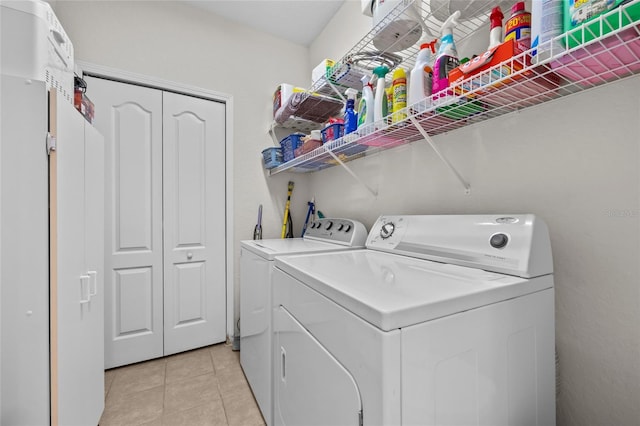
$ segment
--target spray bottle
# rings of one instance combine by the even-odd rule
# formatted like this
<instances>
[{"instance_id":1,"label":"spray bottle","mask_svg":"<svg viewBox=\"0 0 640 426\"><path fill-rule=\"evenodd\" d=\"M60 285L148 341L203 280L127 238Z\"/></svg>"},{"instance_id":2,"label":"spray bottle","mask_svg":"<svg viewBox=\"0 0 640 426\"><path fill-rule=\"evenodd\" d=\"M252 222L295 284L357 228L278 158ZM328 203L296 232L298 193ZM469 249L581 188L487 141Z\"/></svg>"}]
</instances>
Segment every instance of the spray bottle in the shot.
<instances>
[{"instance_id":1,"label":"spray bottle","mask_svg":"<svg viewBox=\"0 0 640 426\"><path fill-rule=\"evenodd\" d=\"M489 37L490 42L488 48L489 51L494 47L500 45L503 41L502 20L504 16L499 6L493 8L490 17L491 27Z\"/></svg>"},{"instance_id":2,"label":"spray bottle","mask_svg":"<svg viewBox=\"0 0 640 426\"><path fill-rule=\"evenodd\" d=\"M362 97L360 100L358 108L358 127L360 127L372 123L374 120L374 115L373 106L374 102L373 87L370 81L372 76L366 75L361 78L363 85Z\"/></svg>"},{"instance_id":3,"label":"spray bottle","mask_svg":"<svg viewBox=\"0 0 640 426\"><path fill-rule=\"evenodd\" d=\"M432 62L431 61L432 53L435 53L435 46L437 39L430 42L423 42L420 47L420 50L416 59L415 65L410 74L408 99L408 103L414 111L421 112L425 111L430 105L422 101L430 97L432 92L433 78Z\"/></svg>"},{"instance_id":4,"label":"spray bottle","mask_svg":"<svg viewBox=\"0 0 640 426\"><path fill-rule=\"evenodd\" d=\"M382 122L383 118L388 115L388 109L387 96L385 82L385 75L389 72L389 68L385 66L378 66L372 71L377 77L376 90L374 100L374 121L379 124L375 125L378 129L385 127L386 123Z\"/></svg>"},{"instance_id":5,"label":"spray bottle","mask_svg":"<svg viewBox=\"0 0 640 426\"><path fill-rule=\"evenodd\" d=\"M354 132L357 128L358 123L357 120L357 114L354 109L355 101L358 91L352 88L348 88L345 92L347 96L347 100L345 109L344 120L344 135Z\"/></svg>"},{"instance_id":6,"label":"spray bottle","mask_svg":"<svg viewBox=\"0 0 640 426\"><path fill-rule=\"evenodd\" d=\"M406 113L401 111L407 107L407 83L406 72L403 68L399 67L393 71L392 87L393 91L392 110L393 113L392 118L392 123L400 122L406 118Z\"/></svg>"},{"instance_id":7,"label":"spray bottle","mask_svg":"<svg viewBox=\"0 0 640 426\"><path fill-rule=\"evenodd\" d=\"M448 73L452 70L459 66L458 54L453 37L453 29L458 23L458 19L460 15L460 11L456 11L442 24L442 30L441 43L437 53L434 65L434 73L432 94L435 94L449 87Z\"/></svg>"}]
</instances>

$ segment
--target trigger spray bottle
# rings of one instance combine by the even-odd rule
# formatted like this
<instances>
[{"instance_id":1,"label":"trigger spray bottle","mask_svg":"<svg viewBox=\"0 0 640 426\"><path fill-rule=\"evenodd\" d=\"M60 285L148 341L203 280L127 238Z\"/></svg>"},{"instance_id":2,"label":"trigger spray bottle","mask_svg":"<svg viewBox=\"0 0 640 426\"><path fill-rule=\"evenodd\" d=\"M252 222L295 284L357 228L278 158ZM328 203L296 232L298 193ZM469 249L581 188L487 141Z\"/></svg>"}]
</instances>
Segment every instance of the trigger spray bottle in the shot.
<instances>
[{"instance_id":1,"label":"trigger spray bottle","mask_svg":"<svg viewBox=\"0 0 640 426\"><path fill-rule=\"evenodd\" d=\"M458 19L460 15L460 11L456 11L443 23L442 30L441 43L437 53L433 69L434 72L432 93L435 94L443 91L448 88L449 84L448 76L449 72L459 66L458 52L454 42L453 33L453 29L458 23Z\"/></svg>"},{"instance_id":2,"label":"trigger spray bottle","mask_svg":"<svg viewBox=\"0 0 640 426\"><path fill-rule=\"evenodd\" d=\"M357 128L358 123L357 114L354 109L355 107L355 101L358 91L352 88L348 88L345 92L347 96L344 118L344 135L354 132Z\"/></svg>"},{"instance_id":3,"label":"trigger spray bottle","mask_svg":"<svg viewBox=\"0 0 640 426\"><path fill-rule=\"evenodd\" d=\"M366 75L361 78L363 85L362 96L359 103L358 110L358 127L364 126L374 122L374 113L373 108L374 100L373 87L370 81L372 76Z\"/></svg>"},{"instance_id":4,"label":"trigger spray bottle","mask_svg":"<svg viewBox=\"0 0 640 426\"><path fill-rule=\"evenodd\" d=\"M437 40L422 43L413 69L410 74L408 98L408 103L414 112L423 112L429 107L428 103L423 101L431 96L433 83L433 74L431 58L433 53L435 53L435 45Z\"/></svg>"}]
</instances>

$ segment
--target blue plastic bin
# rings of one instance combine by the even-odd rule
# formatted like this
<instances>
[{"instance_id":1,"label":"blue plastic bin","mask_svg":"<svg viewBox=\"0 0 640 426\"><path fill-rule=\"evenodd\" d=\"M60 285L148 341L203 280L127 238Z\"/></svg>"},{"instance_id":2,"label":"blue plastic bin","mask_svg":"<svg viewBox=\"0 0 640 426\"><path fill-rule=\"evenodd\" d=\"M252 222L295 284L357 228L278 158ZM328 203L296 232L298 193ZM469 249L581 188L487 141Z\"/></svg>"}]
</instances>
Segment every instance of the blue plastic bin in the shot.
<instances>
[{"instance_id":1,"label":"blue plastic bin","mask_svg":"<svg viewBox=\"0 0 640 426\"><path fill-rule=\"evenodd\" d=\"M277 167L283 163L283 155L281 147L271 147L263 150L262 152L264 167L267 169L271 169Z\"/></svg>"},{"instance_id":2,"label":"blue plastic bin","mask_svg":"<svg viewBox=\"0 0 640 426\"><path fill-rule=\"evenodd\" d=\"M306 135L302 133L294 133L282 139L280 143L282 149L283 157L283 161L287 162L295 158L295 149L302 145L301 138Z\"/></svg>"}]
</instances>

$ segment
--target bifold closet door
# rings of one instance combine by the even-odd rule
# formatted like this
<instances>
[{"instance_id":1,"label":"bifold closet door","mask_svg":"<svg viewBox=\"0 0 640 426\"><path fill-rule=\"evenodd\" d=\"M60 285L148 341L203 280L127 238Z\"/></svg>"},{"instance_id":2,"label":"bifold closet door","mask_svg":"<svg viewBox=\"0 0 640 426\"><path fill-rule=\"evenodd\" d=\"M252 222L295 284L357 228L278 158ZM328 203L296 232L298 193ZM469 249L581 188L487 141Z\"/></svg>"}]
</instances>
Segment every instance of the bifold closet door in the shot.
<instances>
[{"instance_id":1,"label":"bifold closet door","mask_svg":"<svg viewBox=\"0 0 640 426\"><path fill-rule=\"evenodd\" d=\"M223 104L169 92L163 92L163 153L164 275L164 354L168 355L190 349L224 341L226 336L225 323L225 135L225 109Z\"/></svg>"},{"instance_id":2,"label":"bifold closet door","mask_svg":"<svg viewBox=\"0 0 640 426\"><path fill-rule=\"evenodd\" d=\"M96 126L105 138L106 195L105 200L105 369L163 356L163 280L162 197L162 91L129 84L87 77L88 94L96 105Z\"/></svg>"},{"instance_id":3,"label":"bifold closet door","mask_svg":"<svg viewBox=\"0 0 640 426\"><path fill-rule=\"evenodd\" d=\"M106 143L106 241L105 368L112 368L224 341L226 337L225 286L225 222L225 106L221 103L140 86L97 78L87 77L88 93L96 106L96 127L103 133Z\"/></svg>"}]
</instances>

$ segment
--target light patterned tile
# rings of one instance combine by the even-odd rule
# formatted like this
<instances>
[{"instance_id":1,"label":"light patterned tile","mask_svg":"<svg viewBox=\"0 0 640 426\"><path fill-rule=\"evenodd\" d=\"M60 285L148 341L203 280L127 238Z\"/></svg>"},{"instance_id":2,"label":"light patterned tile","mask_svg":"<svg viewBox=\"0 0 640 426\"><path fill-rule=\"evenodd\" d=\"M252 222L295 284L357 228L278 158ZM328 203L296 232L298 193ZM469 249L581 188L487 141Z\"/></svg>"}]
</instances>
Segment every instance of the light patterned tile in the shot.
<instances>
[{"instance_id":1,"label":"light patterned tile","mask_svg":"<svg viewBox=\"0 0 640 426\"><path fill-rule=\"evenodd\" d=\"M218 380L214 374L210 373L167 384L165 395L165 403L164 407L165 413L174 413L208 403L212 403L221 399L218 388Z\"/></svg>"},{"instance_id":2,"label":"light patterned tile","mask_svg":"<svg viewBox=\"0 0 640 426\"><path fill-rule=\"evenodd\" d=\"M187 378L214 372L212 360L209 348L204 348L179 354L168 358L166 366L166 383L171 383L177 381L183 380Z\"/></svg>"},{"instance_id":3,"label":"light patterned tile","mask_svg":"<svg viewBox=\"0 0 640 426\"><path fill-rule=\"evenodd\" d=\"M128 394L113 394L109 396L100 422L100 426L126 426L144 424L158 418L162 415L164 395L164 386L160 386L152 389Z\"/></svg>"},{"instance_id":4,"label":"light patterned tile","mask_svg":"<svg viewBox=\"0 0 640 426\"><path fill-rule=\"evenodd\" d=\"M265 423L260 411L251 391L247 388L246 390L232 394L223 394L222 398L229 426L264 426Z\"/></svg>"},{"instance_id":5,"label":"light patterned tile","mask_svg":"<svg viewBox=\"0 0 640 426\"><path fill-rule=\"evenodd\" d=\"M217 399L215 402L197 406L190 409L185 410L170 414L166 414L163 418L163 426L226 426L228 425L222 401Z\"/></svg>"},{"instance_id":6,"label":"light patterned tile","mask_svg":"<svg viewBox=\"0 0 640 426\"><path fill-rule=\"evenodd\" d=\"M219 388L222 395L232 396L235 394L240 394L247 391L250 391L250 387L245 377L241 367L238 365L234 365L219 371L217 375L218 378Z\"/></svg>"},{"instance_id":7,"label":"light patterned tile","mask_svg":"<svg viewBox=\"0 0 640 426\"><path fill-rule=\"evenodd\" d=\"M224 344L225 343L216 345L210 347L211 354L216 374L220 371L227 368L239 365L239 351L232 351L231 346L232 345Z\"/></svg>"},{"instance_id":8,"label":"light patterned tile","mask_svg":"<svg viewBox=\"0 0 640 426\"><path fill-rule=\"evenodd\" d=\"M114 370L114 377L107 396L107 400L113 394L126 394L138 392L164 385L165 379L166 361L156 360L119 368Z\"/></svg>"},{"instance_id":9,"label":"light patterned tile","mask_svg":"<svg viewBox=\"0 0 640 426\"><path fill-rule=\"evenodd\" d=\"M107 370L106 369L104 378L105 394L105 400L107 396L114 379L116 374L116 370L110 369L112 370Z\"/></svg>"}]
</instances>

